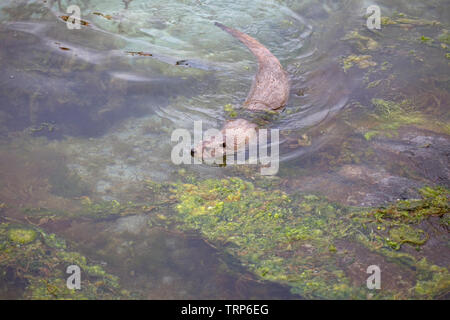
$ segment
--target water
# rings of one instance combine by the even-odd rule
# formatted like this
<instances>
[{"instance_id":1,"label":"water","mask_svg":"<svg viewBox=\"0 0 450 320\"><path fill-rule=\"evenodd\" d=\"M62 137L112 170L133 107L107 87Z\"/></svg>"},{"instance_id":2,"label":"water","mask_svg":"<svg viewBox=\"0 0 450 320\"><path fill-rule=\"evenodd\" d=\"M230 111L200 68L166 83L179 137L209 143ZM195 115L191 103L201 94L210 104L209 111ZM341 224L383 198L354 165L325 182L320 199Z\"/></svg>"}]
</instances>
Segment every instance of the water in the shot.
<instances>
[{"instance_id":1,"label":"water","mask_svg":"<svg viewBox=\"0 0 450 320\"><path fill-rule=\"evenodd\" d=\"M3 1L0 7L0 76L1 192L3 222L36 224L68 241L72 249L81 252L94 261L105 261L105 270L120 277L123 286L140 298L297 298L308 295L308 291L289 293L289 281L262 281L240 257L216 246L202 231L194 235L150 225L139 215L117 219L96 220L53 217L44 221L23 214L24 208L45 208L51 211L76 211L83 196L96 201L138 201L143 181L171 182L240 176L292 194L298 192L318 194L346 206L379 207L400 199L419 198L418 189L426 185L450 187L450 173L448 169L449 129L448 25L450 9L446 1L287 1L143 1L65 1ZM223 107L230 103L237 112L248 92L257 69L256 60L242 44L214 25L215 20L258 38L279 60L291 77L291 92L286 109L280 114L266 118L265 127L280 130L280 170L275 177L261 178L258 167L244 166L173 165L170 156L173 145L170 138L174 129L183 128L193 132L193 121L202 120L204 128L220 128L231 115ZM448 251L448 237L445 231L426 243L422 252L433 264L448 268L449 255L438 256L437 251ZM374 2L381 7L383 17L391 17L394 24L384 23L381 30L371 31L365 27L365 9ZM84 24L80 30L69 30L61 17L68 14L65 9L72 4L79 5ZM16 298L23 293L4 279L4 296ZM362 283L361 277L344 268L352 283ZM342 250L359 253L356 243L345 243ZM157 209L165 214L173 208L167 205ZM400 269L399 274L409 278L409 273ZM123 253L114 249L125 246Z\"/></svg>"}]
</instances>

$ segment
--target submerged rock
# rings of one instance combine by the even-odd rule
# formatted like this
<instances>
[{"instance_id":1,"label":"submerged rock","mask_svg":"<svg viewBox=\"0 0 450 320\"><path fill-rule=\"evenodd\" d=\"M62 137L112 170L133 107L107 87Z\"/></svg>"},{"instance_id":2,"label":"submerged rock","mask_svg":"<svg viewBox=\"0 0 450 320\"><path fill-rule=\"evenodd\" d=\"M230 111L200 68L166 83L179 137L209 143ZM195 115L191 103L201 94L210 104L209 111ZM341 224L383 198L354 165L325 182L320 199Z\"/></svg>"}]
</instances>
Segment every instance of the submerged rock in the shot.
<instances>
[{"instance_id":1,"label":"submerged rock","mask_svg":"<svg viewBox=\"0 0 450 320\"><path fill-rule=\"evenodd\" d=\"M127 232L133 234L138 234L144 229L147 227L148 219L148 217L144 215L136 215L134 216L124 217L117 220L111 228L111 231L116 233L120 233Z\"/></svg>"},{"instance_id":2,"label":"submerged rock","mask_svg":"<svg viewBox=\"0 0 450 320\"><path fill-rule=\"evenodd\" d=\"M425 130L420 130L409 128L400 129L397 139L379 138L374 141L373 146L375 150L384 156L387 160L401 162L417 174L431 183L441 185L450 186L450 170L448 165L450 154L450 141L446 136Z\"/></svg>"},{"instance_id":3,"label":"submerged rock","mask_svg":"<svg viewBox=\"0 0 450 320\"><path fill-rule=\"evenodd\" d=\"M327 172L313 176L304 177L300 180L290 182L289 186L291 190L307 192L319 192L330 199L344 204L358 206L378 206L400 199L415 198L418 196L417 189L421 187L421 184L413 180L404 177L393 175L381 168L376 170L364 165L345 165L334 172Z\"/></svg>"}]
</instances>

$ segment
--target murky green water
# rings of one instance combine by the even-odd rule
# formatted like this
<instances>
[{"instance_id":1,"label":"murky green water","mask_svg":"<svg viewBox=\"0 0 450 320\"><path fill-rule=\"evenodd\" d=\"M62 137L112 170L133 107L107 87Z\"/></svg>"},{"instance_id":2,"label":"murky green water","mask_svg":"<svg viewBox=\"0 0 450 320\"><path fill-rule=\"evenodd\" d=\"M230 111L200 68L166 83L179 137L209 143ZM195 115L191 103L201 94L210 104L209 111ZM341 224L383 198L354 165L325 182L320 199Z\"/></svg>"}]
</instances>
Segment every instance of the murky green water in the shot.
<instances>
[{"instance_id":1,"label":"murky green water","mask_svg":"<svg viewBox=\"0 0 450 320\"><path fill-rule=\"evenodd\" d=\"M16 299L66 298L205 299L267 299L330 298L447 299L450 286L448 222L450 131L449 119L450 7L444 0L428 1L216 1L64 0L60 1L3 1L0 5L0 269L0 297ZM180 127L193 132L194 121L202 120L204 129L220 126L239 113L258 67L254 56L239 42L213 24L217 20L257 38L279 59L291 78L291 92L286 109L278 115L266 115L254 120L268 128L280 129L280 169L276 176L261 176L258 166L173 165L171 133ZM82 290L73 292L65 288L66 266L79 264L83 272ZM381 6L381 30L370 30L366 26L366 8L373 3ZM366 288L367 267L375 264L382 270L381 291ZM70 30L65 22L69 4L81 8L82 29Z\"/></svg>"}]
</instances>

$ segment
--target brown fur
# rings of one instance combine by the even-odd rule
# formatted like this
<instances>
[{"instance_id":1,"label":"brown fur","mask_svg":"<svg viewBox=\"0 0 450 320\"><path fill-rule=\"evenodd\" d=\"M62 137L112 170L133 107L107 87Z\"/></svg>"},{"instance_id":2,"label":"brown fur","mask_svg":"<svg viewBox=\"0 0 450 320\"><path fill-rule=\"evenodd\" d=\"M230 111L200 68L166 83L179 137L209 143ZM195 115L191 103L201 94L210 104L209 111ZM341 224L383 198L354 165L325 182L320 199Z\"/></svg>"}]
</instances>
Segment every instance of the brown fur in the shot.
<instances>
[{"instance_id":1,"label":"brown fur","mask_svg":"<svg viewBox=\"0 0 450 320\"><path fill-rule=\"evenodd\" d=\"M243 106L247 109L256 111L261 110L261 111L280 110L286 105L288 99L290 88L289 78L279 61L271 52L255 39L237 30L227 27L217 22L214 24L234 36L247 46L249 50L253 53L258 60L258 71L254 79L251 89Z\"/></svg>"},{"instance_id":2,"label":"brown fur","mask_svg":"<svg viewBox=\"0 0 450 320\"><path fill-rule=\"evenodd\" d=\"M290 82L287 74L276 57L271 52L255 39L237 30L227 27L217 22L214 24L244 43L258 60L258 71L253 81L251 89L242 107L252 111L281 111L286 104L288 99L290 88ZM224 155L234 153L243 146L237 145L229 146L222 143L227 140L226 134L233 136L232 141L240 141L236 137L252 136L253 132L256 128L256 125L244 119L235 119L227 122L221 130L224 139L212 139L204 141L191 150L191 155L203 158L204 150L223 148Z\"/></svg>"}]
</instances>

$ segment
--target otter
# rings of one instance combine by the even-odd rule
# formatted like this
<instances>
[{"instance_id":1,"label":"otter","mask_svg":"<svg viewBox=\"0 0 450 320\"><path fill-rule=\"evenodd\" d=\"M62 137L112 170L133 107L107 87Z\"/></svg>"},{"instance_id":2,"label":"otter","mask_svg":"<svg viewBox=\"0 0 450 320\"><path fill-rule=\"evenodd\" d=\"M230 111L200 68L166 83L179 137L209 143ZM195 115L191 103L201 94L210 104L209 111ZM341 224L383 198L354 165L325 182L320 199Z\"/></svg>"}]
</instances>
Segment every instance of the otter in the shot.
<instances>
[{"instance_id":1,"label":"otter","mask_svg":"<svg viewBox=\"0 0 450 320\"><path fill-rule=\"evenodd\" d=\"M245 109L256 112L267 111L271 111L280 112L285 106L288 100L290 88L290 81L288 75L277 58L265 47L255 39L240 31L228 27L216 21L215 25L227 32L242 42L253 54L257 58L258 64L258 71L254 79L249 93L243 105ZM203 159L205 154L215 155L208 150L219 150L219 154L225 155L229 154L233 154L246 145L249 139L253 139L258 128L257 125L245 119L239 118L240 119L230 120L226 122L221 131L222 137L213 137L200 143L191 150L191 156ZM233 145L227 145L226 141L234 141Z\"/></svg>"}]
</instances>

